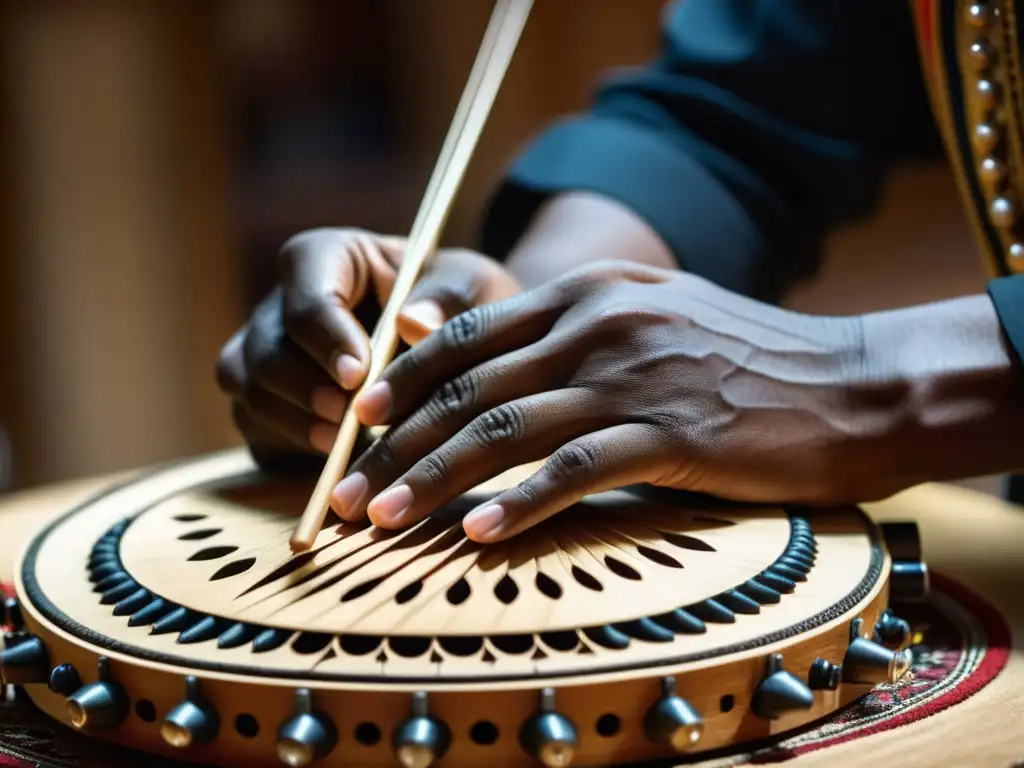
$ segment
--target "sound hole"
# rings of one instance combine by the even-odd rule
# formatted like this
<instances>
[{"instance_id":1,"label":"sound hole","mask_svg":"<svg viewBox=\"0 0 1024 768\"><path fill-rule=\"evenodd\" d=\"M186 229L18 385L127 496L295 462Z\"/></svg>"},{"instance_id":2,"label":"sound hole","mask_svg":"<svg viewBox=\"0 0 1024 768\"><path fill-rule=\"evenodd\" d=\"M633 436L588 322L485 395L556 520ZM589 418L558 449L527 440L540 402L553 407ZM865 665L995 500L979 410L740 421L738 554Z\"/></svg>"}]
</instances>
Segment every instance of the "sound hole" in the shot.
<instances>
[{"instance_id":1,"label":"sound hole","mask_svg":"<svg viewBox=\"0 0 1024 768\"><path fill-rule=\"evenodd\" d=\"M399 655L408 658L414 658L422 655L429 650L431 643L431 639L426 637L391 637L388 642L390 649Z\"/></svg>"},{"instance_id":2,"label":"sound hole","mask_svg":"<svg viewBox=\"0 0 1024 768\"><path fill-rule=\"evenodd\" d=\"M402 588L396 595L395 599L398 604L403 604L412 600L420 593L424 585L420 579Z\"/></svg>"},{"instance_id":3,"label":"sound hole","mask_svg":"<svg viewBox=\"0 0 1024 768\"><path fill-rule=\"evenodd\" d=\"M356 741L365 746L372 746L378 744L381 739L381 729L376 725L369 722L365 722L359 724L355 729L354 734Z\"/></svg>"},{"instance_id":4,"label":"sound hole","mask_svg":"<svg viewBox=\"0 0 1024 768\"><path fill-rule=\"evenodd\" d=\"M662 533L665 540L677 547L684 549L695 551L712 552L717 551L714 547L701 540L691 536L681 534L669 533Z\"/></svg>"},{"instance_id":5,"label":"sound hole","mask_svg":"<svg viewBox=\"0 0 1024 768\"><path fill-rule=\"evenodd\" d=\"M222 529L210 528L212 529L203 529L180 535L178 538L183 541L194 541L207 539L222 532Z\"/></svg>"},{"instance_id":6,"label":"sound hole","mask_svg":"<svg viewBox=\"0 0 1024 768\"><path fill-rule=\"evenodd\" d=\"M135 706L135 711L138 717L143 721L149 723L154 722L157 716L157 712L155 706L151 701L143 699L138 701Z\"/></svg>"},{"instance_id":7,"label":"sound hole","mask_svg":"<svg viewBox=\"0 0 1024 768\"><path fill-rule=\"evenodd\" d=\"M639 554L656 563L663 566L675 568L683 568L683 565L671 556L658 550L642 545L637 545L637 550Z\"/></svg>"},{"instance_id":8,"label":"sound hole","mask_svg":"<svg viewBox=\"0 0 1024 768\"><path fill-rule=\"evenodd\" d=\"M340 646L343 652L350 655L357 656L365 655L374 652L380 645L383 639L377 636L355 635L342 635L339 641Z\"/></svg>"},{"instance_id":9,"label":"sound hole","mask_svg":"<svg viewBox=\"0 0 1024 768\"><path fill-rule=\"evenodd\" d=\"M605 565L614 573L623 578L636 581L641 580L641 576L634 568L607 554L604 559Z\"/></svg>"},{"instance_id":10,"label":"sound hole","mask_svg":"<svg viewBox=\"0 0 1024 768\"><path fill-rule=\"evenodd\" d=\"M181 514L173 517L174 520L181 522L194 522L206 519L207 515L197 514Z\"/></svg>"},{"instance_id":11,"label":"sound hole","mask_svg":"<svg viewBox=\"0 0 1024 768\"><path fill-rule=\"evenodd\" d=\"M603 591L603 586L596 578L575 564L572 568L572 575L578 583L584 587L594 591Z\"/></svg>"},{"instance_id":12,"label":"sound hole","mask_svg":"<svg viewBox=\"0 0 1024 768\"><path fill-rule=\"evenodd\" d=\"M310 633L302 633L293 643L291 647L294 652L304 655L316 653L327 647L331 643L332 636L328 634Z\"/></svg>"},{"instance_id":13,"label":"sound hole","mask_svg":"<svg viewBox=\"0 0 1024 768\"><path fill-rule=\"evenodd\" d=\"M558 583L542 572L538 572L535 581L536 586L539 591L546 596L552 599L559 599L562 595L562 590Z\"/></svg>"},{"instance_id":14,"label":"sound hole","mask_svg":"<svg viewBox=\"0 0 1024 768\"><path fill-rule=\"evenodd\" d=\"M245 738L255 738L259 732L259 724L255 717L250 714L239 714L235 721L235 729L238 734Z\"/></svg>"},{"instance_id":15,"label":"sound hole","mask_svg":"<svg viewBox=\"0 0 1024 768\"><path fill-rule=\"evenodd\" d=\"M484 720L476 723L470 728L470 736L472 741L478 745L487 746L494 744L498 740L499 734L497 726L492 722Z\"/></svg>"},{"instance_id":16,"label":"sound hole","mask_svg":"<svg viewBox=\"0 0 1024 768\"><path fill-rule=\"evenodd\" d=\"M252 568L256 561L255 556L234 561L222 567L209 580L214 581L239 575L247 571Z\"/></svg>"},{"instance_id":17,"label":"sound hole","mask_svg":"<svg viewBox=\"0 0 1024 768\"><path fill-rule=\"evenodd\" d=\"M726 694L720 698L720 711L723 713L727 713L733 709L735 702L734 696L731 694Z\"/></svg>"},{"instance_id":18,"label":"sound hole","mask_svg":"<svg viewBox=\"0 0 1024 768\"><path fill-rule=\"evenodd\" d=\"M470 596L471 590L469 585L465 578L461 578L446 591L446 598L451 605L458 605L465 601Z\"/></svg>"},{"instance_id":19,"label":"sound hole","mask_svg":"<svg viewBox=\"0 0 1024 768\"><path fill-rule=\"evenodd\" d=\"M619 731L621 727L621 723L620 719L616 714L608 713L601 716L597 721L596 726L596 730L599 735L606 738L616 735Z\"/></svg>"},{"instance_id":20,"label":"sound hole","mask_svg":"<svg viewBox=\"0 0 1024 768\"><path fill-rule=\"evenodd\" d=\"M494 588L494 593L497 598L506 605L510 604L515 600L519 593L518 587L509 574L503 577Z\"/></svg>"},{"instance_id":21,"label":"sound hole","mask_svg":"<svg viewBox=\"0 0 1024 768\"><path fill-rule=\"evenodd\" d=\"M221 546L217 547L212 547L198 551L188 559L190 561L207 561L220 558L228 555L238 550L238 546Z\"/></svg>"},{"instance_id":22,"label":"sound hole","mask_svg":"<svg viewBox=\"0 0 1024 768\"><path fill-rule=\"evenodd\" d=\"M447 637L439 638L439 645L447 652L457 656L470 656L476 654L483 647L483 638L478 636L460 636L456 637Z\"/></svg>"},{"instance_id":23,"label":"sound hole","mask_svg":"<svg viewBox=\"0 0 1024 768\"><path fill-rule=\"evenodd\" d=\"M570 651L577 647L579 640L577 633L573 631L560 631L541 634L541 640L552 649L559 651Z\"/></svg>"},{"instance_id":24,"label":"sound hole","mask_svg":"<svg viewBox=\"0 0 1024 768\"><path fill-rule=\"evenodd\" d=\"M533 646L533 638L529 635L498 635L490 638L493 645L502 652L510 654L520 654L528 652Z\"/></svg>"}]
</instances>

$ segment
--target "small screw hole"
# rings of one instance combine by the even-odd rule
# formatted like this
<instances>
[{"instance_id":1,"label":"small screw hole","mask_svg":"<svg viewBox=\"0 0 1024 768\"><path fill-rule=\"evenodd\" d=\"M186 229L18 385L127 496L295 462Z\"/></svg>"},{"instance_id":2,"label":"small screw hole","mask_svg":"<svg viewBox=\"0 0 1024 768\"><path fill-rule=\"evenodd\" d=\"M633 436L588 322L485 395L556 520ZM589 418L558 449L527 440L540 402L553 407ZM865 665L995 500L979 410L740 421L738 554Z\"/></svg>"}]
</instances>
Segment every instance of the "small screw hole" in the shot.
<instances>
[{"instance_id":1,"label":"small screw hole","mask_svg":"<svg viewBox=\"0 0 1024 768\"><path fill-rule=\"evenodd\" d=\"M238 733L245 738L253 738L257 736L259 732L259 724L255 717L249 714L239 714L235 721L235 728Z\"/></svg>"},{"instance_id":2,"label":"small screw hole","mask_svg":"<svg viewBox=\"0 0 1024 768\"><path fill-rule=\"evenodd\" d=\"M381 739L381 732L379 727L373 723L369 722L362 722L355 728L354 735L357 742L365 746L372 746L378 744Z\"/></svg>"},{"instance_id":3,"label":"small screw hole","mask_svg":"<svg viewBox=\"0 0 1024 768\"><path fill-rule=\"evenodd\" d=\"M135 706L135 714L143 721L149 723L156 721L157 714L155 706L151 701L143 699L138 701Z\"/></svg>"},{"instance_id":4,"label":"small screw hole","mask_svg":"<svg viewBox=\"0 0 1024 768\"><path fill-rule=\"evenodd\" d=\"M620 719L616 714L608 713L601 716L597 721L596 726L596 730L599 735L603 737L611 737L617 734L621 727L621 723Z\"/></svg>"},{"instance_id":5,"label":"small screw hole","mask_svg":"<svg viewBox=\"0 0 1024 768\"><path fill-rule=\"evenodd\" d=\"M732 710L734 706L735 700L733 694L728 694L721 697L720 702L720 710L722 713L726 713Z\"/></svg>"},{"instance_id":6,"label":"small screw hole","mask_svg":"<svg viewBox=\"0 0 1024 768\"><path fill-rule=\"evenodd\" d=\"M498 728L490 721L480 721L473 725L470 731L470 737L474 743L485 746L494 744L497 741L499 734Z\"/></svg>"}]
</instances>

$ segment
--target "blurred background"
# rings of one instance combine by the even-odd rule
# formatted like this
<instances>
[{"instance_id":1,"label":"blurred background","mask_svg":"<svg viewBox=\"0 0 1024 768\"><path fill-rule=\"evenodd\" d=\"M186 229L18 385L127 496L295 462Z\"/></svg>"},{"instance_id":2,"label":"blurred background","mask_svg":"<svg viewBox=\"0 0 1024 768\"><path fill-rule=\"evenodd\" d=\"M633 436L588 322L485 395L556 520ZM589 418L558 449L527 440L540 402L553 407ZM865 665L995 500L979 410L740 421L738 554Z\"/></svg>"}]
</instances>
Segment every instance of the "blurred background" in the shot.
<instances>
[{"instance_id":1,"label":"blurred background","mask_svg":"<svg viewBox=\"0 0 1024 768\"><path fill-rule=\"evenodd\" d=\"M273 282L277 247L294 232L316 225L350 225L403 234L409 227L486 25L491 3L472 0L0 0L0 199L0 426L0 487L17 488L140 466L239 443L212 375L218 350ZM590 90L606 68L644 62L656 49L662 0L538 0L445 235L448 243L473 244L478 209L515 149L551 118L585 106ZM882 210L872 221L836 235L822 279L798 291L790 303L804 310L838 314L976 292L985 277L945 166L911 170L894 181ZM991 478L974 483L992 490Z\"/></svg>"}]
</instances>

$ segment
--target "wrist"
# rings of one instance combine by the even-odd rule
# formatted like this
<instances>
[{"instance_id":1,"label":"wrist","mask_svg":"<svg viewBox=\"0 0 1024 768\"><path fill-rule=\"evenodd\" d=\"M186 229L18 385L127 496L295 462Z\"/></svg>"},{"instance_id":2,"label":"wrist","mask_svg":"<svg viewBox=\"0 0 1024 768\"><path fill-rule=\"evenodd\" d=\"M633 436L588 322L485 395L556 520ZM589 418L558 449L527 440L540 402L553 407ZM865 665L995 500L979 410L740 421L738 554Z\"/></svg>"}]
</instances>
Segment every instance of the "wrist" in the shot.
<instances>
[{"instance_id":1,"label":"wrist","mask_svg":"<svg viewBox=\"0 0 1024 768\"><path fill-rule=\"evenodd\" d=\"M922 482L950 480L1009 471L1024 464L1024 443L1019 436L1024 428L1024 378L1009 349L990 298L983 294L914 307L868 314L863 317L863 364L853 397L866 427L867 468L872 476L886 478L890 493Z\"/></svg>"}]
</instances>

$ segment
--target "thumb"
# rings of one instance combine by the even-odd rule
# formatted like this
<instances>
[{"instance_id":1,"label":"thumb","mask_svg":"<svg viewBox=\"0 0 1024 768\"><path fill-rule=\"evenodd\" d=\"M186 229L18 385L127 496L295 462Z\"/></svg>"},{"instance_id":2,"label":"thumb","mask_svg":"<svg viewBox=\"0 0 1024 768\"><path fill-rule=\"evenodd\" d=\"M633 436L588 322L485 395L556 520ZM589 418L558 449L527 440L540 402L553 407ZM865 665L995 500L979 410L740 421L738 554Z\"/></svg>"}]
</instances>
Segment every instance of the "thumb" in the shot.
<instances>
[{"instance_id":1,"label":"thumb","mask_svg":"<svg viewBox=\"0 0 1024 768\"><path fill-rule=\"evenodd\" d=\"M398 332L403 341L411 346L416 344L441 327L449 318L441 304L434 299L412 299L403 307L398 316L397 321Z\"/></svg>"}]
</instances>

